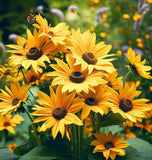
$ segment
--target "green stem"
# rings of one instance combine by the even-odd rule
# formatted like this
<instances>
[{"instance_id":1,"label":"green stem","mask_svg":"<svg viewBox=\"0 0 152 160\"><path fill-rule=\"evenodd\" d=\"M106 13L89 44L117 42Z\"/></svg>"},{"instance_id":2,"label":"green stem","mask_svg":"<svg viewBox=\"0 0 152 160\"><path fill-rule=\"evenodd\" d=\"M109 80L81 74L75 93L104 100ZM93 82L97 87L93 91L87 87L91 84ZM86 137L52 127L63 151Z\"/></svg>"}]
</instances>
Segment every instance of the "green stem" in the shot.
<instances>
[{"instance_id":1,"label":"green stem","mask_svg":"<svg viewBox=\"0 0 152 160\"><path fill-rule=\"evenodd\" d=\"M37 132L35 124L33 123L34 119L33 118L26 108L24 106L24 109L30 119L32 123L32 125L34 132L35 137L37 141L37 143L40 147L42 144L40 138L37 134Z\"/></svg>"},{"instance_id":2,"label":"green stem","mask_svg":"<svg viewBox=\"0 0 152 160\"><path fill-rule=\"evenodd\" d=\"M127 77L131 72L131 70L129 70L125 76L124 75L123 82L124 82Z\"/></svg>"},{"instance_id":3,"label":"green stem","mask_svg":"<svg viewBox=\"0 0 152 160\"><path fill-rule=\"evenodd\" d=\"M95 118L95 113L93 112L91 112L92 125L93 130L93 134L96 133L96 129Z\"/></svg>"}]
</instances>

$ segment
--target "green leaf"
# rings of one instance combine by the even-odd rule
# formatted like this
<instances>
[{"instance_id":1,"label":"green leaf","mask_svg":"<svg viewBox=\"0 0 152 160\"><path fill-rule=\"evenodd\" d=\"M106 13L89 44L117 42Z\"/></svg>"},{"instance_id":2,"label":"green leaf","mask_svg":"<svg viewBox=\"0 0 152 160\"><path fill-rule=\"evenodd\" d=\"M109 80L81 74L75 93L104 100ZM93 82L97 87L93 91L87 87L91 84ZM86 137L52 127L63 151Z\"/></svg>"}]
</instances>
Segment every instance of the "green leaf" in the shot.
<instances>
[{"instance_id":1,"label":"green leaf","mask_svg":"<svg viewBox=\"0 0 152 160\"><path fill-rule=\"evenodd\" d=\"M19 158L20 157L14 154L7 148L4 149L0 149L0 160L18 160Z\"/></svg>"}]
</instances>

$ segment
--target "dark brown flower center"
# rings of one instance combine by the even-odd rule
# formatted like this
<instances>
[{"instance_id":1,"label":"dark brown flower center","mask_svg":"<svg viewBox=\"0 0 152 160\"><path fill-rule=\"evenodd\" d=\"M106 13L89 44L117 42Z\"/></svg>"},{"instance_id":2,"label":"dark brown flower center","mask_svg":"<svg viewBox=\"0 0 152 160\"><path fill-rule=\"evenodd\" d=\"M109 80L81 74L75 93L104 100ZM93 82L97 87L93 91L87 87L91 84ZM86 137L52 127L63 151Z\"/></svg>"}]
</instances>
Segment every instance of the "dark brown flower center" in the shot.
<instances>
[{"instance_id":1,"label":"dark brown flower center","mask_svg":"<svg viewBox=\"0 0 152 160\"><path fill-rule=\"evenodd\" d=\"M52 113L54 118L58 120L59 120L65 117L67 113L67 110L63 107L58 107L54 109L53 109Z\"/></svg>"},{"instance_id":2,"label":"dark brown flower center","mask_svg":"<svg viewBox=\"0 0 152 160\"><path fill-rule=\"evenodd\" d=\"M131 110L132 110L133 106L132 102L128 99L124 97L124 98L121 99L119 103L119 107L122 111L127 112Z\"/></svg>"},{"instance_id":3,"label":"dark brown flower center","mask_svg":"<svg viewBox=\"0 0 152 160\"><path fill-rule=\"evenodd\" d=\"M6 70L4 74L6 76L10 74L10 70Z\"/></svg>"},{"instance_id":4,"label":"dark brown flower center","mask_svg":"<svg viewBox=\"0 0 152 160\"><path fill-rule=\"evenodd\" d=\"M82 83L85 79L86 78L82 72L79 72L75 71L77 72L72 72L70 76L69 77L72 82L77 83Z\"/></svg>"},{"instance_id":5,"label":"dark brown flower center","mask_svg":"<svg viewBox=\"0 0 152 160\"><path fill-rule=\"evenodd\" d=\"M50 31L47 33L51 36L53 36L55 34L51 31Z\"/></svg>"},{"instance_id":6,"label":"dark brown flower center","mask_svg":"<svg viewBox=\"0 0 152 160\"><path fill-rule=\"evenodd\" d=\"M34 82L38 79L36 76L32 76L30 79L29 83Z\"/></svg>"},{"instance_id":7,"label":"dark brown flower center","mask_svg":"<svg viewBox=\"0 0 152 160\"><path fill-rule=\"evenodd\" d=\"M114 146L112 142L108 142L104 145L107 150L114 147Z\"/></svg>"},{"instance_id":8,"label":"dark brown flower center","mask_svg":"<svg viewBox=\"0 0 152 160\"><path fill-rule=\"evenodd\" d=\"M107 85L112 88L112 85L110 81L108 81Z\"/></svg>"},{"instance_id":9,"label":"dark brown flower center","mask_svg":"<svg viewBox=\"0 0 152 160\"><path fill-rule=\"evenodd\" d=\"M13 107L14 106L17 105L20 100L21 99L15 98L12 102Z\"/></svg>"},{"instance_id":10,"label":"dark brown flower center","mask_svg":"<svg viewBox=\"0 0 152 160\"><path fill-rule=\"evenodd\" d=\"M85 53L82 55L82 59L89 64L96 64L97 60L93 53L89 52L90 53Z\"/></svg>"},{"instance_id":11,"label":"dark brown flower center","mask_svg":"<svg viewBox=\"0 0 152 160\"><path fill-rule=\"evenodd\" d=\"M91 106L99 104L98 103L98 102L95 98L89 97L90 98L86 98L85 101L86 104Z\"/></svg>"},{"instance_id":12,"label":"dark brown flower center","mask_svg":"<svg viewBox=\"0 0 152 160\"><path fill-rule=\"evenodd\" d=\"M31 47L26 55L27 58L30 59L35 60L39 59L42 55L42 51L36 47L32 47L32 49Z\"/></svg>"},{"instance_id":13,"label":"dark brown flower center","mask_svg":"<svg viewBox=\"0 0 152 160\"><path fill-rule=\"evenodd\" d=\"M4 127L5 127L12 125L8 122L4 122Z\"/></svg>"}]
</instances>

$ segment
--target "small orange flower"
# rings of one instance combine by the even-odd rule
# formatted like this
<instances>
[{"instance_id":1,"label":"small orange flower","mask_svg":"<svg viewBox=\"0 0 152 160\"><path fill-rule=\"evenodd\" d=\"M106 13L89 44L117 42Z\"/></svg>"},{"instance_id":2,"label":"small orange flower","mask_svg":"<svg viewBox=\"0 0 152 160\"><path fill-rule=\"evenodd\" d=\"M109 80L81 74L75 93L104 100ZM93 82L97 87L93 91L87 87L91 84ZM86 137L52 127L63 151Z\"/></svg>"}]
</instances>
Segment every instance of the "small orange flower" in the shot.
<instances>
[{"instance_id":1,"label":"small orange flower","mask_svg":"<svg viewBox=\"0 0 152 160\"><path fill-rule=\"evenodd\" d=\"M16 143L12 144L9 144L9 145L8 149L12 152L14 152L14 148L18 146L17 145Z\"/></svg>"}]
</instances>

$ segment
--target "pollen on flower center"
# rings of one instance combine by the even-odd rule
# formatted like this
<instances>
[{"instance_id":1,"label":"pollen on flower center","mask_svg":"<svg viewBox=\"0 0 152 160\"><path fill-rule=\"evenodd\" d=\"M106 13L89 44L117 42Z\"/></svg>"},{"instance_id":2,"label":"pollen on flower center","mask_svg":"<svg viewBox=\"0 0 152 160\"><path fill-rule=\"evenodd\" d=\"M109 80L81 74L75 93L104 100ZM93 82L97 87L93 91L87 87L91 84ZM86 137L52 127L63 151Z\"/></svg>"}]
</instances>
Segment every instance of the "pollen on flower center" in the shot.
<instances>
[{"instance_id":1,"label":"pollen on flower center","mask_svg":"<svg viewBox=\"0 0 152 160\"><path fill-rule=\"evenodd\" d=\"M54 118L58 120L59 120L65 117L67 113L67 110L63 107L58 107L54 109L53 109L52 113Z\"/></svg>"},{"instance_id":2,"label":"pollen on flower center","mask_svg":"<svg viewBox=\"0 0 152 160\"><path fill-rule=\"evenodd\" d=\"M89 97L90 98L86 98L85 101L86 104L91 106L99 104L98 103L98 102L95 98Z\"/></svg>"},{"instance_id":3,"label":"pollen on flower center","mask_svg":"<svg viewBox=\"0 0 152 160\"><path fill-rule=\"evenodd\" d=\"M4 74L6 76L10 74L10 70L6 70Z\"/></svg>"},{"instance_id":4,"label":"pollen on flower center","mask_svg":"<svg viewBox=\"0 0 152 160\"><path fill-rule=\"evenodd\" d=\"M69 77L70 80L75 83L82 83L85 79L86 78L84 74L81 72L79 72L75 71L77 72L72 72L70 76Z\"/></svg>"},{"instance_id":5,"label":"pollen on flower center","mask_svg":"<svg viewBox=\"0 0 152 160\"><path fill-rule=\"evenodd\" d=\"M26 55L27 58L30 59L35 60L39 59L42 55L42 51L36 47L32 47L32 49L31 47Z\"/></svg>"},{"instance_id":6,"label":"pollen on flower center","mask_svg":"<svg viewBox=\"0 0 152 160\"><path fill-rule=\"evenodd\" d=\"M112 142L108 142L105 144L104 145L107 150L114 147L113 143Z\"/></svg>"},{"instance_id":7,"label":"pollen on flower center","mask_svg":"<svg viewBox=\"0 0 152 160\"><path fill-rule=\"evenodd\" d=\"M17 105L20 99L16 98L12 101L12 105L14 106Z\"/></svg>"},{"instance_id":8,"label":"pollen on flower center","mask_svg":"<svg viewBox=\"0 0 152 160\"><path fill-rule=\"evenodd\" d=\"M4 128L5 127L12 125L8 122L5 122L4 124Z\"/></svg>"},{"instance_id":9,"label":"pollen on flower center","mask_svg":"<svg viewBox=\"0 0 152 160\"><path fill-rule=\"evenodd\" d=\"M124 98L121 99L119 103L119 107L122 111L127 112L131 110L132 110L133 106L132 102L128 99L124 97Z\"/></svg>"},{"instance_id":10,"label":"pollen on flower center","mask_svg":"<svg viewBox=\"0 0 152 160\"><path fill-rule=\"evenodd\" d=\"M90 52L86 53L88 52L84 53L83 52L82 59L89 64L96 64L97 60L93 53Z\"/></svg>"}]
</instances>

